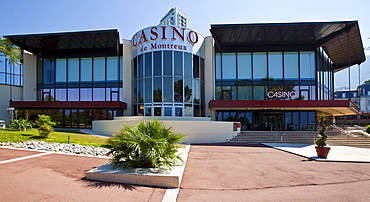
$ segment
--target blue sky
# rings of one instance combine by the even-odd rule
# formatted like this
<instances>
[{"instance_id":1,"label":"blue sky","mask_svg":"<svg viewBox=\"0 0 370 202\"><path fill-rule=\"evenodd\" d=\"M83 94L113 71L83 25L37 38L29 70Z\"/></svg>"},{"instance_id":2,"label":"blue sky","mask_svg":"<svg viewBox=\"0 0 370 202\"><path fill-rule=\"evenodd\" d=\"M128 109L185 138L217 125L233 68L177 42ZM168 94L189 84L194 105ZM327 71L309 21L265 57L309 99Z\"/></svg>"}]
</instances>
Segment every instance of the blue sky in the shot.
<instances>
[{"instance_id":1,"label":"blue sky","mask_svg":"<svg viewBox=\"0 0 370 202\"><path fill-rule=\"evenodd\" d=\"M370 47L370 16L369 12L370 0L312 0L308 1L292 0L202 0L195 1L161 0L156 1L144 0L129 1L125 0L52 0L2 0L1 5L1 13L2 17L0 28L0 35L9 35L91 30L118 28L122 39L130 39L133 34L145 27L157 25L159 21L170 8L176 7L185 12L189 17L189 27L198 31L205 36L209 35L210 24L227 23L285 22L328 21L358 20L363 41L364 47ZM344 71L338 73L339 76L349 74ZM364 75L362 79L370 78L370 70L368 75ZM337 86L346 83L341 81ZM350 70L356 72L358 70Z\"/></svg>"}]
</instances>

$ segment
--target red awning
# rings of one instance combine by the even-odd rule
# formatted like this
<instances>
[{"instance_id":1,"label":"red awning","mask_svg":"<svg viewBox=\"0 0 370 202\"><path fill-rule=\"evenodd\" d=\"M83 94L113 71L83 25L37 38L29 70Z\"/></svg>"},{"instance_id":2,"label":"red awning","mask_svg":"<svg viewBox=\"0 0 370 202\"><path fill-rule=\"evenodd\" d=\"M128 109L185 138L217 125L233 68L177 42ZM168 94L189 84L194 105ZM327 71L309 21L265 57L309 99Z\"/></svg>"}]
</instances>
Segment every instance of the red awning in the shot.
<instances>
[{"instance_id":1,"label":"red awning","mask_svg":"<svg viewBox=\"0 0 370 202\"><path fill-rule=\"evenodd\" d=\"M220 110L294 110L311 110L320 111L335 116L360 114L360 108L354 103L350 100L211 100L209 103L209 109Z\"/></svg>"},{"instance_id":2,"label":"red awning","mask_svg":"<svg viewBox=\"0 0 370 202\"><path fill-rule=\"evenodd\" d=\"M10 107L18 108L37 109L93 109L97 109L118 108L127 109L127 104L123 102L117 101L49 101L51 102L45 101L11 101L10 103Z\"/></svg>"}]
</instances>

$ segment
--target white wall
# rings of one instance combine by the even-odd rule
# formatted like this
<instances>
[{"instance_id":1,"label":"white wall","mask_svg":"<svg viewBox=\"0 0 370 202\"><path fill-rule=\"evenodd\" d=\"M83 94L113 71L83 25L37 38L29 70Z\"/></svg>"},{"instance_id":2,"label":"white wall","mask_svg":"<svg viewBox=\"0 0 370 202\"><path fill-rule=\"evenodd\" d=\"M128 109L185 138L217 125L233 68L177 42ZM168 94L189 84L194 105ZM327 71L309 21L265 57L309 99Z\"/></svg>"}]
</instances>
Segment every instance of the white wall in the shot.
<instances>
[{"instance_id":1,"label":"white wall","mask_svg":"<svg viewBox=\"0 0 370 202\"><path fill-rule=\"evenodd\" d=\"M129 40L123 40L123 72L122 70L123 76L123 96L123 101L128 104L127 105L127 110L124 111L124 115L127 116L131 116L132 114L132 77L131 58L132 54L131 47L131 41Z\"/></svg>"},{"instance_id":2,"label":"white wall","mask_svg":"<svg viewBox=\"0 0 370 202\"><path fill-rule=\"evenodd\" d=\"M1 83L0 88L1 95L0 98L0 120L4 120L8 125L11 117L10 114L10 112L5 109L8 108L9 108L10 92L11 89L12 93L12 99L13 101L17 101L22 100L22 87L11 86L7 85L2 85Z\"/></svg>"},{"instance_id":3,"label":"white wall","mask_svg":"<svg viewBox=\"0 0 370 202\"><path fill-rule=\"evenodd\" d=\"M205 114L208 118L208 116L212 117L212 120L216 120L214 118L214 112L209 109L209 102L210 100L214 100L215 84L215 74L214 53L214 42L213 37L209 36L205 38L205 108L206 112Z\"/></svg>"},{"instance_id":4,"label":"white wall","mask_svg":"<svg viewBox=\"0 0 370 202\"><path fill-rule=\"evenodd\" d=\"M233 122L218 122L206 120L203 118L198 121L196 117L192 118L187 117L183 120L179 118L171 120L168 117L158 117L166 126L171 126L174 132L181 133L187 135L187 137L183 139L183 143L204 143L221 142L225 142L237 135L237 132L233 131ZM134 125L141 121L140 117L119 117L118 119L114 120L99 120L93 121L92 126L93 131L102 134L108 135L115 134L122 128L123 124ZM148 117L141 117L143 121L144 120L148 120ZM160 119L163 118L164 120Z\"/></svg>"},{"instance_id":5,"label":"white wall","mask_svg":"<svg viewBox=\"0 0 370 202\"><path fill-rule=\"evenodd\" d=\"M35 101L37 100L37 95L36 90L37 88L36 83L37 85L36 61L37 57L34 55L29 54L24 52L23 56L24 64L24 79L23 96L23 101ZM22 100L18 100L21 101L22 101Z\"/></svg>"}]
</instances>

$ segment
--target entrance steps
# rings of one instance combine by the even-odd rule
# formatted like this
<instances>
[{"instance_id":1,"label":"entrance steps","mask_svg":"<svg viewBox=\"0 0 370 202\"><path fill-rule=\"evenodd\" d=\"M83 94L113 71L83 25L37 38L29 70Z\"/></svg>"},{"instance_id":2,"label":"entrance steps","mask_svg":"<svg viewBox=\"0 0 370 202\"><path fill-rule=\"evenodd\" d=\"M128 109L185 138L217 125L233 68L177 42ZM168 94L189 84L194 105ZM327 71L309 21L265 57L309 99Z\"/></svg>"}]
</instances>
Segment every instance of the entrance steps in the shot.
<instances>
[{"instance_id":1,"label":"entrance steps","mask_svg":"<svg viewBox=\"0 0 370 202\"><path fill-rule=\"evenodd\" d=\"M314 140L314 139L313 135L308 132L294 131L284 131L285 135L281 135L275 131L249 131L245 132L242 132L238 135L229 141L232 142L257 143L281 143L281 142L285 143L306 144L313 144Z\"/></svg>"},{"instance_id":2,"label":"entrance steps","mask_svg":"<svg viewBox=\"0 0 370 202\"><path fill-rule=\"evenodd\" d=\"M315 144L315 140L319 137L316 133L305 131L284 131L285 135L281 135L275 131L244 131L235 137L229 140L230 142L247 143L281 143L304 144ZM345 146L366 147L370 147L370 138L360 135L351 136L345 135L340 135L336 132L327 131L329 137L327 141L327 145L340 145Z\"/></svg>"}]
</instances>

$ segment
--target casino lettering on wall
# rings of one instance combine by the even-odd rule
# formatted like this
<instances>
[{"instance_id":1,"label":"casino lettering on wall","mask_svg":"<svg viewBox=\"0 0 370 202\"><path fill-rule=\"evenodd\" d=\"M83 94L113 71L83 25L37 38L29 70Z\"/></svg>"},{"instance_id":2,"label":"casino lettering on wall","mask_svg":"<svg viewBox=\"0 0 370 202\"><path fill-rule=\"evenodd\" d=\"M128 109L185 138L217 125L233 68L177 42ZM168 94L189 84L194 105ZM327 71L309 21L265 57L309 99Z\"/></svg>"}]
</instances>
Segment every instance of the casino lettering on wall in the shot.
<instances>
[{"instance_id":1,"label":"casino lettering on wall","mask_svg":"<svg viewBox=\"0 0 370 202\"><path fill-rule=\"evenodd\" d=\"M291 98L296 96L296 92L294 91L279 91L273 92L275 91L269 91L267 94L268 98L272 99L273 98Z\"/></svg>"},{"instance_id":2,"label":"casino lettering on wall","mask_svg":"<svg viewBox=\"0 0 370 202\"><path fill-rule=\"evenodd\" d=\"M133 57L138 55L149 51L164 50L173 50L189 52L195 53L193 52L199 49L204 39L202 35L195 31L191 29L182 27L174 26L157 26L146 28L140 31L133 35L132 39L132 43Z\"/></svg>"}]
</instances>

